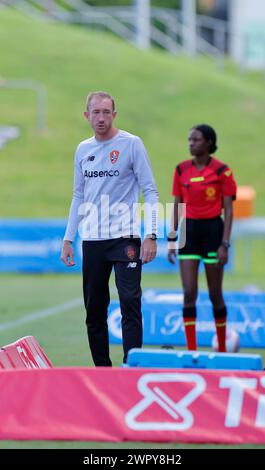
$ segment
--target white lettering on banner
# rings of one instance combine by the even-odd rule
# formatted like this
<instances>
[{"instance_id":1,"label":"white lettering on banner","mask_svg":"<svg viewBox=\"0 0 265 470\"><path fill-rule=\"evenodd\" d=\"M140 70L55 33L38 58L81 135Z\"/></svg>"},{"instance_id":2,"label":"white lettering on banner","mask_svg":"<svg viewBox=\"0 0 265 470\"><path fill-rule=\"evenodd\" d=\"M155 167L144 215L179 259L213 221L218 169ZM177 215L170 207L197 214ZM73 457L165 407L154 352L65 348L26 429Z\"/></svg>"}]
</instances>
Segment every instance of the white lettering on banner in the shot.
<instances>
[{"instance_id":1,"label":"white lettering on banner","mask_svg":"<svg viewBox=\"0 0 265 470\"><path fill-rule=\"evenodd\" d=\"M200 396L204 391L206 387L206 382L199 374L163 373L152 373L142 375L139 380L137 385L139 392L145 397L125 414L125 422L130 429L137 430L163 430L168 431L177 430L181 431L186 430L192 427L194 420L193 414L188 410L188 406ZM156 385L153 389L149 388L147 384L172 383L182 383L194 383L194 387L181 399L177 402L173 401L167 394ZM142 413L153 404L157 405L165 411L174 421L151 421L136 421Z\"/></svg>"},{"instance_id":2,"label":"white lettering on banner","mask_svg":"<svg viewBox=\"0 0 265 470\"><path fill-rule=\"evenodd\" d=\"M229 388L229 396L227 409L226 413L225 424L226 427L239 427L242 414L242 409L245 391L246 390L256 390L258 383L257 379L251 378L222 377L220 380L220 388ZM265 395L258 394L257 390L255 395L258 399L257 412L255 423L256 427L265 427ZM261 386L265 388L265 379L263 376L260 380Z\"/></svg>"},{"instance_id":3,"label":"white lettering on banner","mask_svg":"<svg viewBox=\"0 0 265 470\"><path fill-rule=\"evenodd\" d=\"M17 346L16 348L19 355L21 359L27 368L31 369L33 368L37 368L35 364L31 360L28 356L26 351L25 350L22 346Z\"/></svg>"},{"instance_id":4,"label":"white lettering on banner","mask_svg":"<svg viewBox=\"0 0 265 470\"><path fill-rule=\"evenodd\" d=\"M171 303L178 304L182 307L184 296L183 294L157 294L154 300L157 303ZM147 301L150 300L152 301L152 298L150 298L150 294L147 294L145 297Z\"/></svg>"},{"instance_id":5,"label":"white lettering on banner","mask_svg":"<svg viewBox=\"0 0 265 470\"><path fill-rule=\"evenodd\" d=\"M183 331L184 329L182 315L182 311L175 310L168 313L164 316L164 326L160 327L160 332L164 335L172 335L179 331ZM209 320L201 321L197 320L196 325L196 331L215 333L215 326L214 322ZM153 316L158 315L155 311L152 311Z\"/></svg>"},{"instance_id":6,"label":"white lettering on banner","mask_svg":"<svg viewBox=\"0 0 265 470\"><path fill-rule=\"evenodd\" d=\"M50 368L47 363L43 360L39 354L35 354L34 352L34 358L40 369L41 368Z\"/></svg>"},{"instance_id":7,"label":"white lettering on banner","mask_svg":"<svg viewBox=\"0 0 265 470\"><path fill-rule=\"evenodd\" d=\"M259 427L264 427L265 429L265 395L260 395L258 401L257 413L256 422L256 426ZM260 380L261 385L264 389L265 387L265 377L262 377Z\"/></svg>"},{"instance_id":8,"label":"white lettering on banner","mask_svg":"<svg viewBox=\"0 0 265 470\"><path fill-rule=\"evenodd\" d=\"M151 310L150 319L150 335L153 335L153 337L156 333L156 313L152 311Z\"/></svg>"},{"instance_id":9,"label":"white lettering on banner","mask_svg":"<svg viewBox=\"0 0 265 470\"><path fill-rule=\"evenodd\" d=\"M18 352L21 359L27 368L32 369L32 368L36 369L38 364L39 368L49 368L48 364L47 364L39 354L31 350L31 352L36 362L36 364L32 361L28 355L27 351L23 348L25 347L18 345L20 346L16 346L17 352Z\"/></svg>"},{"instance_id":10,"label":"white lettering on banner","mask_svg":"<svg viewBox=\"0 0 265 470\"><path fill-rule=\"evenodd\" d=\"M116 338L122 340L122 336L121 319L121 311L120 307L116 308L117 309L112 310L108 316L108 328L110 333ZM142 322L144 326L144 319L142 319Z\"/></svg>"},{"instance_id":11,"label":"white lettering on banner","mask_svg":"<svg viewBox=\"0 0 265 470\"><path fill-rule=\"evenodd\" d=\"M20 241L16 240L8 240L0 242L0 249L1 257L23 257L23 258L31 256L42 257L44 258L50 255L58 254L60 251L62 240L60 237L55 237L50 239L49 238L41 240L32 241L24 240Z\"/></svg>"},{"instance_id":12,"label":"white lettering on banner","mask_svg":"<svg viewBox=\"0 0 265 470\"><path fill-rule=\"evenodd\" d=\"M246 331L248 330L256 332L258 329L262 329L263 330L265 326L264 322L259 318L258 317L255 321L251 321L248 319L241 323L237 322L238 326L238 331L244 333L248 332ZM232 322L231 325L232 327Z\"/></svg>"},{"instance_id":13,"label":"white lettering on banner","mask_svg":"<svg viewBox=\"0 0 265 470\"><path fill-rule=\"evenodd\" d=\"M182 312L178 311L173 311L165 315L164 320L164 325L166 326L161 327L160 332L164 335L170 335L174 334L178 331L183 330L183 327ZM169 329L165 328L168 327Z\"/></svg>"},{"instance_id":14,"label":"white lettering on banner","mask_svg":"<svg viewBox=\"0 0 265 470\"><path fill-rule=\"evenodd\" d=\"M182 318L182 313L179 311L171 311L164 316L164 326L160 330L162 334L167 335L175 334L178 331L184 330ZM245 334L249 331L255 332L259 329L264 329L265 325L263 321L259 317L255 321L251 321L248 319L243 322L229 322L230 327L234 329L240 333ZM196 324L196 328L197 332L208 332L215 333L215 323L211 320L202 320L204 321L197 320ZM153 316L155 313L153 310Z\"/></svg>"},{"instance_id":15,"label":"white lettering on banner","mask_svg":"<svg viewBox=\"0 0 265 470\"><path fill-rule=\"evenodd\" d=\"M184 331L182 312L181 310L173 310L167 313L162 318L160 313L152 305L152 309L150 312L150 329L149 334L153 336L161 334L167 336L175 335L178 331ZM236 322L230 321L228 325L239 333L246 334L249 332L256 332L261 329L263 330L265 326L264 322L259 318L255 320L250 322L249 318L242 322L238 321ZM112 334L116 337L121 339L120 314L120 310L114 309L109 313L109 327ZM213 320L197 320L196 327L197 332L210 333L215 333L215 324ZM126 267L132 268L132 262ZM147 318L148 312L144 314Z\"/></svg>"}]
</instances>

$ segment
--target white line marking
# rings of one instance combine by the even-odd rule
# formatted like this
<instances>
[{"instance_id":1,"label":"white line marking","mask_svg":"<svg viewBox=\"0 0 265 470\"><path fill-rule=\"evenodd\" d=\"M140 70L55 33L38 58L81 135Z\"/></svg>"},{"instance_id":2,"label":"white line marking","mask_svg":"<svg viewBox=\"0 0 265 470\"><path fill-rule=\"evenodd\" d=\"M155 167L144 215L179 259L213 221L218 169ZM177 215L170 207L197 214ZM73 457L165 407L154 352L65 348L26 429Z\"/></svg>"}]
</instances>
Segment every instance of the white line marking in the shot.
<instances>
[{"instance_id":1,"label":"white line marking","mask_svg":"<svg viewBox=\"0 0 265 470\"><path fill-rule=\"evenodd\" d=\"M60 313L69 310L73 308L78 307L83 304L83 300L79 297L60 305L35 312L34 312L23 317L6 323L0 324L0 331L5 331L16 327L25 324Z\"/></svg>"}]
</instances>

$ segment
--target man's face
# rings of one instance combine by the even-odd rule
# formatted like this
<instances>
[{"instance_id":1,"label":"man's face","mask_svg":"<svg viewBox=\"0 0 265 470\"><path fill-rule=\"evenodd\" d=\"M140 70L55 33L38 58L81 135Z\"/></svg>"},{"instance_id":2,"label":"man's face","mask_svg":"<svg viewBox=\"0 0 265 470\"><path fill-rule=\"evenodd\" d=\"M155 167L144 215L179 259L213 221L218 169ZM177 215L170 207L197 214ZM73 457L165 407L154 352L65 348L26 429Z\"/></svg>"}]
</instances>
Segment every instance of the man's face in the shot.
<instances>
[{"instance_id":1,"label":"man's face","mask_svg":"<svg viewBox=\"0 0 265 470\"><path fill-rule=\"evenodd\" d=\"M84 113L85 117L89 120L90 124L96 135L103 137L103 136L107 135L112 128L113 124L113 121L116 116L116 112L113 111L111 99L99 97L96 96L91 100L88 111Z\"/></svg>"}]
</instances>

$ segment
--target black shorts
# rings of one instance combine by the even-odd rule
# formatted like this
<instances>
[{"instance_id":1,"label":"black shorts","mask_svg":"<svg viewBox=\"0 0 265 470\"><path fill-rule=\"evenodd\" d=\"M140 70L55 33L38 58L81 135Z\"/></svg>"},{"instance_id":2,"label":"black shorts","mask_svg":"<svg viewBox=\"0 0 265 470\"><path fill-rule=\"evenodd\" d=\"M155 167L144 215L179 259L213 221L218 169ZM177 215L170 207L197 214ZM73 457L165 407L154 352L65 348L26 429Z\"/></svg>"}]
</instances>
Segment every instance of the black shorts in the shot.
<instances>
[{"instance_id":1,"label":"black shorts","mask_svg":"<svg viewBox=\"0 0 265 470\"><path fill-rule=\"evenodd\" d=\"M214 217L216 218L204 219L186 219L186 245L178 250L178 260L193 259L201 259L208 264L217 262L217 251L222 242L223 232L223 221L221 217ZM182 223L185 223L184 219Z\"/></svg>"}]
</instances>

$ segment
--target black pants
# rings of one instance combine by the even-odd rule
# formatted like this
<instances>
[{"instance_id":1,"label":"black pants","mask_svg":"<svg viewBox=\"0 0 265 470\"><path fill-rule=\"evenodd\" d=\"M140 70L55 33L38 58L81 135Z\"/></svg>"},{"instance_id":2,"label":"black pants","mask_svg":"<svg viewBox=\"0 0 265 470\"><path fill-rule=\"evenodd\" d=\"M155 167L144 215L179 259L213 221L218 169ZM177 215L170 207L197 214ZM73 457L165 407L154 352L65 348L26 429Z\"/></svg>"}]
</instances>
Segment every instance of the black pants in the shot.
<instances>
[{"instance_id":1,"label":"black pants","mask_svg":"<svg viewBox=\"0 0 265 470\"><path fill-rule=\"evenodd\" d=\"M142 347L142 325L141 302L141 262L139 258L141 241L137 238L121 238L117 239L100 241L83 241L83 292L86 311L86 323L89 343L93 359L96 366L110 366L112 365L109 355L109 340L107 320L107 311L110 300L109 285L109 280L113 265L114 267L116 284L118 291L120 303L122 319L121 325L122 329L123 344L124 356L123 360L126 362L128 352L132 347Z\"/></svg>"}]
</instances>

